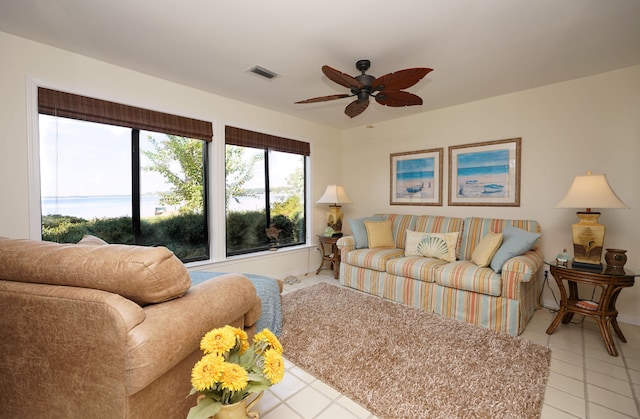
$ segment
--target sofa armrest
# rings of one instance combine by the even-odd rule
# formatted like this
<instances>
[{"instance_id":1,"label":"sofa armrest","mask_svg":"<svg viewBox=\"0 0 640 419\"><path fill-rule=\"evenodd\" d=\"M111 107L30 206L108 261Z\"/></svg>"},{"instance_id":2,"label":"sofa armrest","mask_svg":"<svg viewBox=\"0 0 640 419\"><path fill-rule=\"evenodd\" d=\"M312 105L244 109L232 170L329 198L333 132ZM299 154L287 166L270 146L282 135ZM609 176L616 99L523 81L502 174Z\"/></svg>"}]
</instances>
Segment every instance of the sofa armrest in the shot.
<instances>
[{"instance_id":1,"label":"sofa armrest","mask_svg":"<svg viewBox=\"0 0 640 419\"><path fill-rule=\"evenodd\" d=\"M205 281L189 289L183 297L162 303L144 307L146 319L131 331L128 336L126 373L127 393L131 395L145 387L181 361L199 347L202 336L211 329L229 324L241 328L253 325L259 316L260 310L260 300L251 281L241 274L225 274L211 280Z\"/></svg>"},{"instance_id":2,"label":"sofa armrest","mask_svg":"<svg viewBox=\"0 0 640 419\"><path fill-rule=\"evenodd\" d=\"M337 240L337 245L340 250L341 261L346 259L346 254L351 251L355 249L355 240L354 236L343 236Z\"/></svg>"},{"instance_id":3,"label":"sofa armrest","mask_svg":"<svg viewBox=\"0 0 640 419\"><path fill-rule=\"evenodd\" d=\"M502 295L507 298L512 299L521 299L520 284L523 282L528 282L534 279L543 263L543 255L540 249L538 248L533 250L528 251L521 255L512 258L506 261L502 268Z\"/></svg>"}]
</instances>

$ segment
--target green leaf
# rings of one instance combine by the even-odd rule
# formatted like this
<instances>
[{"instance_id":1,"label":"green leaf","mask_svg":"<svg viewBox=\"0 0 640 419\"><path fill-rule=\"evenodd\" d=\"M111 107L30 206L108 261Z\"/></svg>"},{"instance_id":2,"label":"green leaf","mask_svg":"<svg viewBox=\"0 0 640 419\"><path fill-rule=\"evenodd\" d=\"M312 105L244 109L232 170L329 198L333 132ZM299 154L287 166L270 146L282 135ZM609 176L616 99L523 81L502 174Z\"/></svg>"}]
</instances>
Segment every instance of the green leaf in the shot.
<instances>
[{"instance_id":1,"label":"green leaf","mask_svg":"<svg viewBox=\"0 0 640 419\"><path fill-rule=\"evenodd\" d=\"M218 413L221 408L222 404L218 402L215 402L208 398L206 398L201 400L198 404L190 409L188 414L187 419L207 419L214 416Z\"/></svg>"},{"instance_id":2,"label":"green leaf","mask_svg":"<svg viewBox=\"0 0 640 419\"><path fill-rule=\"evenodd\" d=\"M266 390L270 387L271 387L271 383L267 380L263 381L253 381L249 383L245 389L245 392L250 393L254 393Z\"/></svg>"}]
</instances>

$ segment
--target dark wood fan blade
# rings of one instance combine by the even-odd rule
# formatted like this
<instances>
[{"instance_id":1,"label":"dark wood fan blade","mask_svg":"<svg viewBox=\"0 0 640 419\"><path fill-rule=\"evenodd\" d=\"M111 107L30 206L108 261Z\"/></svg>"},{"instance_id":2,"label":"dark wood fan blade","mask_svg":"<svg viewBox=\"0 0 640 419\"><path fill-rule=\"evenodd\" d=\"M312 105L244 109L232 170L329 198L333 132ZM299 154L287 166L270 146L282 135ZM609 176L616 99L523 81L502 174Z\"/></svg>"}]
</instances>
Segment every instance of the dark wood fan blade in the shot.
<instances>
[{"instance_id":1,"label":"dark wood fan blade","mask_svg":"<svg viewBox=\"0 0 640 419\"><path fill-rule=\"evenodd\" d=\"M345 87L350 88L355 87L356 89L360 89L364 87L362 83L355 78L347 74L341 72L326 65L322 66L322 72L331 80Z\"/></svg>"},{"instance_id":2,"label":"dark wood fan blade","mask_svg":"<svg viewBox=\"0 0 640 419\"><path fill-rule=\"evenodd\" d=\"M383 105L393 107L400 107L418 105L422 105L423 103L422 99L418 96L411 93L406 92L402 91L388 91L385 89L384 91L378 94L375 98L377 102Z\"/></svg>"},{"instance_id":3,"label":"dark wood fan blade","mask_svg":"<svg viewBox=\"0 0 640 419\"><path fill-rule=\"evenodd\" d=\"M408 69L402 70L396 72L390 73L378 78L373 82L372 87L373 90L394 90L396 91L408 88L414 85L419 81L427 74L433 70L429 68L412 68Z\"/></svg>"},{"instance_id":4,"label":"dark wood fan blade","mask_svg":"<svg viewBox=\"0 0 640 419\"><path fill-rule=\"evenodd\" d=\"M295 104L315 103L345 98L347 97L354 96L350 94L334 94L336 95L331 95L313 98L295 102Z\"/></svg>"},{"instance_id":5,"label":"dark wood fan blade","mask_svg":"<svg viewBox=\"0 0 640 419\"><path fill-rule=\"evenodd\" d=\"M344 113L351 118L352 118L360 114L366 110L369 104L369 99L361 101L356 100L350 103L345 109Z\"/></svg>"}]
</instances>

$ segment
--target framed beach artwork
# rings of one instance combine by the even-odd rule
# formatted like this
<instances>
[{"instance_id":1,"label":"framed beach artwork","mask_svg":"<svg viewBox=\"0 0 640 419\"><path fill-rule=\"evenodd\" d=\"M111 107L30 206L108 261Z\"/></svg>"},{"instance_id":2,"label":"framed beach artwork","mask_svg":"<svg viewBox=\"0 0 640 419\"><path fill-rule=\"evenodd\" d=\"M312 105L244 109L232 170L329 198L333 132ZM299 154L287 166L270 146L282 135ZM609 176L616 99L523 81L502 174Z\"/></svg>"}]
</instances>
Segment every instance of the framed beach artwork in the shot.
<instances>
[{"instance_id":1,"label":"framed beach artwork","mask_svg":"<svg viewBox=\"0 0 640 419\"><path fill-rule=\"evenodd\" d=\"M449 147L449 181L448 206L520 206L520 172L521 150L521 138L516 138Z\"/></svg>"},{"instance_id":2,"label":"framed beach artwork","mask_svg":"<svg viewBox=\"0 0 640 419\"><path fill-rule=\"evenodd\" d=\"M390 205L430 205L437 206L442 205L442 168L443 148L432 149L390 154Z\"/></svg>"}]
</instances>

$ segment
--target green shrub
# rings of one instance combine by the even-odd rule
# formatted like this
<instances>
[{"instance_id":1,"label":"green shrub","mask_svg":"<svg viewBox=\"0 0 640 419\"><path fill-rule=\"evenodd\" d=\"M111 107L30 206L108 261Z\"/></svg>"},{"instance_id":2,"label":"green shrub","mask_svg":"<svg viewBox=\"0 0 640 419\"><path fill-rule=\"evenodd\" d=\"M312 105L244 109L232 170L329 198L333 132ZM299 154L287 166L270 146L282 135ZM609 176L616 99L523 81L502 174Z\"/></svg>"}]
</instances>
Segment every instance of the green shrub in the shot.
<instances>
[{"instance_id":1,"label":"green shrub","mask_svg":"<svg viewBox=\"0 0 640 419\"><path fill-rule=\"evenodd\" d=\"M141 220L141 243L135 243L131 217L103 218L88 220L75 217L59 215L48 215L42 217L42 240L64 243L77 243L86 234L93 235L102 239L109 243L126 244L139 244L149 246L164 246L170 249L180 260L201 259L207 257L207 248L206 231L203 216L195 214L181 214L173 216L151 217Z\"/></svg>"},{"instance_id":2,"label":"green shrub","mask_svg":"<svg viewBox=\"0 0 640 419\"><path fill-rule=\"evenodd\" d=\"M227 253L231 253L239 251L264 247L266 246L266 234L264 233L265 215L264 211L240 211L238 212L228 212L226 222L226 230ZM258 236L260 225L262 226L263 236Z\"/></svg>"},{"instance_id":3,"label":"green shrub","mask_svg":"<svg viewBox=\"0 0 640 419\"><path fill-rule=\"evenodd\" d=\"M124 216L123 217L111 218L99 218L91 220L88 227L89 234L93 235L102 239L109 243L130 244L135 244L135 239L134 239L132 218Z\"/></svg>"},{"instance_id":4,"label":"green shrub","mask_svg":"<svg viewBox=\"0 0 640 419\"><path fill-rule=\"evenodd\" d=\"M166 246L179 258L184 261L207 258L208 246L206 223L200 214L187 213L170 216L147 217L141 220L141 243L135 243L131 217L103 218L88 220L75 217L59 215L42 216L42 240L64 243L77 243L86 234L94 235L109 243L130 244L139 244L147 246ZM226 221L227 242L227 254L236 254L254 250L267 249L272 246L280 246L301 243L305 240L304 219L296 216L291 219L284 215L274 215L270 223L281 231L277 242L266 237L265 211L241 211L239 212L228 212Z\"/></svg>"},{"instance_id":5,"label":"green shrub","mask_svg":"<svg viewBox=\"0 0 640 419\"><path fill-rule=\"evenodd\" d=\"M80 218L55 214L57 215L48 215L42 217L42 236L43 240L47 241L63 243L76 243L81 239L83 235L88 234L87 229L87 220Z\"/></svg>"}]
</instances>

